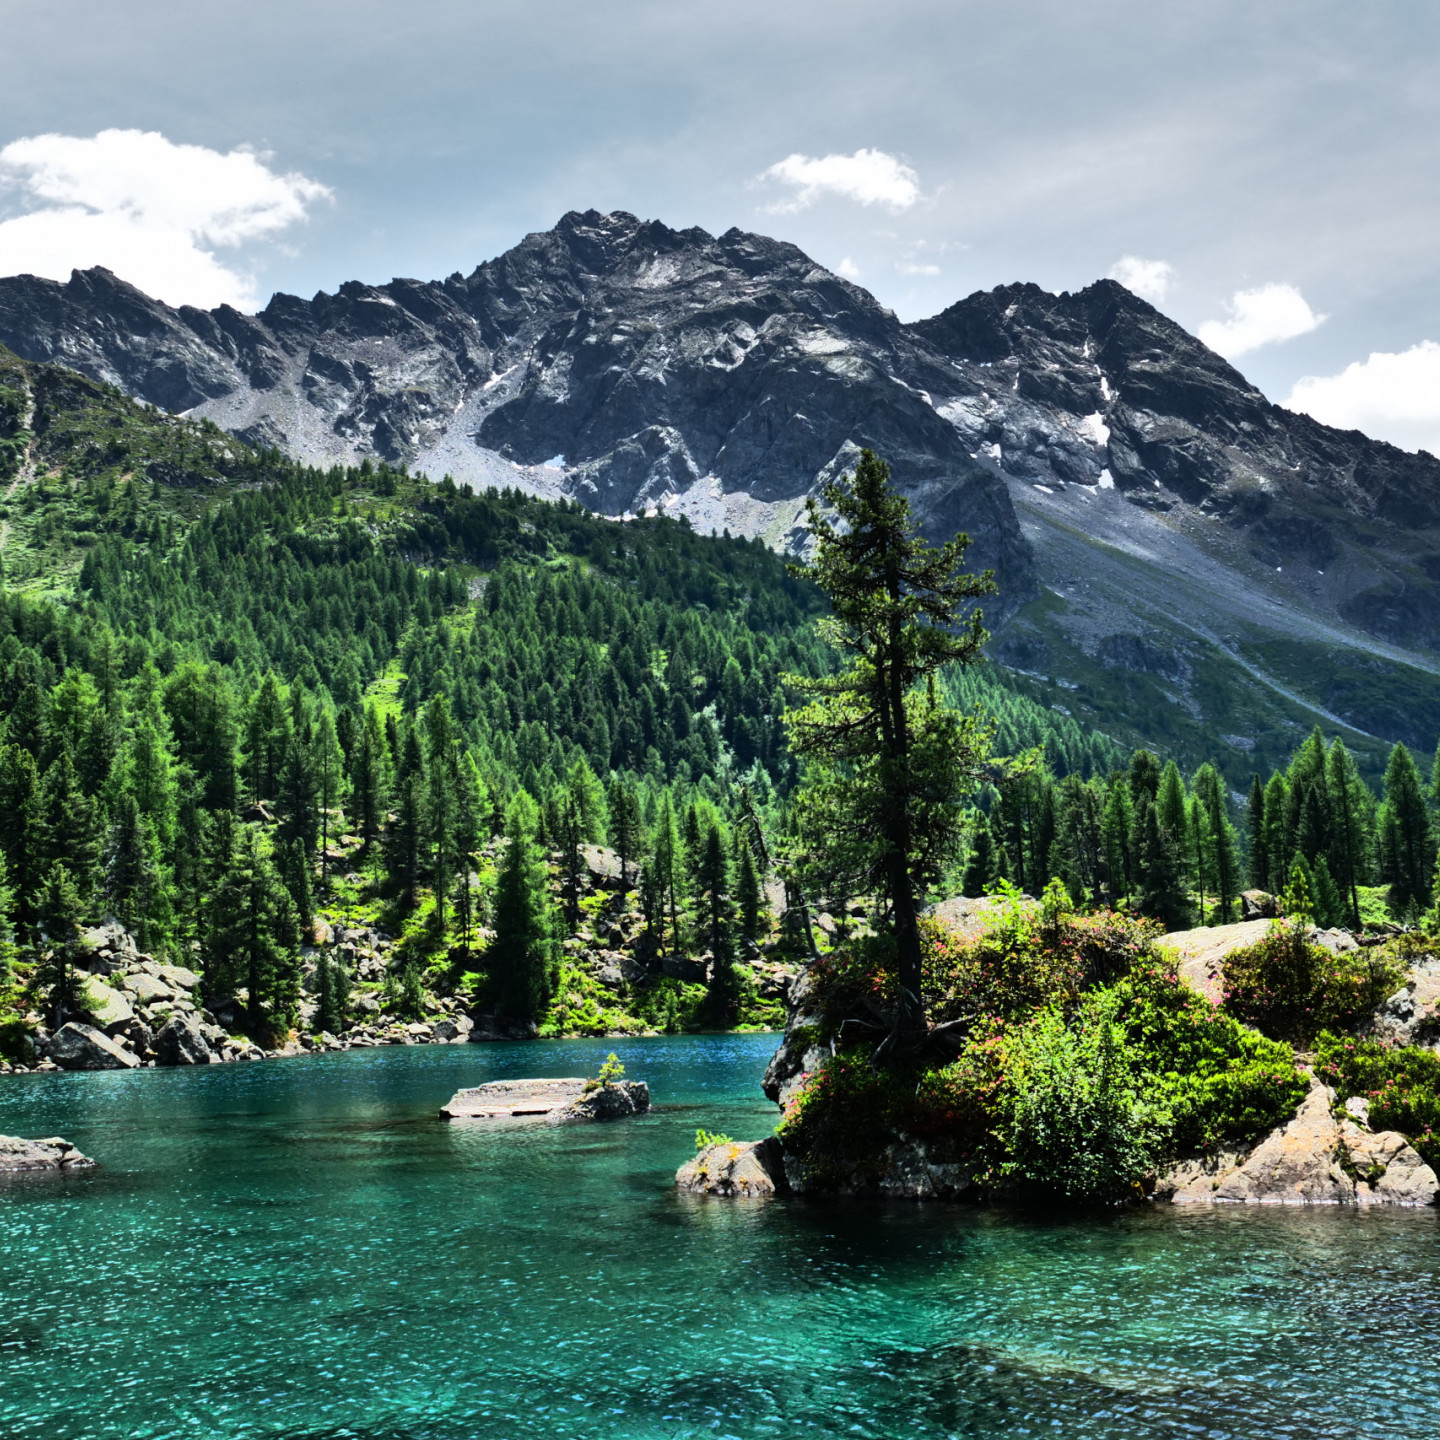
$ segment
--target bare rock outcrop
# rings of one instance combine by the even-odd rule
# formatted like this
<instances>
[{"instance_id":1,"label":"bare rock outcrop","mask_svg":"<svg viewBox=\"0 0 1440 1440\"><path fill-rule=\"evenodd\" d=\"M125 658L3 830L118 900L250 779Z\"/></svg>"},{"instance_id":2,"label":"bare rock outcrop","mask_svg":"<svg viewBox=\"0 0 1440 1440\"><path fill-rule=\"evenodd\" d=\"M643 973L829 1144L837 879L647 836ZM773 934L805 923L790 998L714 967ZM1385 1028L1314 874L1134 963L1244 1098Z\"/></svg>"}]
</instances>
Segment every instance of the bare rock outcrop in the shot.
<instances>
[{"instance_id":1,"label":"bare rock outcrop","mask_svg":"<svg viewBox=\"0 0 1440 1440\"><path fill-rule=\"evenodd\" d=\"M676 1172L676 1184L682 1191L726 1197L759 1198L789 1191L781 1143L772 1136L755 1142L719 1141L708 1145Z\"/></svg>"},{"instance_id":2,"label":"bare rock outcrop","mask_svg":"<svg viewBox=\"0 0 1440 1440\"><path fill-rule=\"evenodd\" d=\"M440 1118L490 1120L519 1119L540 1119L580 1098L584 1092L586 1080L578 1077L567 1077L490 1082L458 1091L440 1111Z\"/></svg>"},{"instance_id":3,"label":"bare rock outcrop","mask_svg":"<svg viewBox=\"0 0 1440 1440\"><path fill-rule=\"evenodd\" d=\"M1264 1137L1249 1153L1228 1153L1201 1160L1187 1160L1172 1168L1156 1187L1156 1197L1180 1204L1244 1203L1301 1205L1327 1204L1432 1206L1440 1195L1440 1179L1399 1132L1369 1130L1364 1103L1351 1102L1343 1119L1333 1114L1334 1091L1316 1082L1291 1121Z\"/></svg>"},{"instance_id":4,"label":"bare rock outcrop","mask_svg":"<svg viewBox=\"0 0 1440 1440\"><path fill-rule=\"evenodd\" d=\"M39 1171L68 1171L95 1167L95 1162L81 1153L74 1145L60 1137L54 1137L32 1140L0 1135L0 1174Z\"/></svg>"},{"instance_id":5,"label":"bare rock outcrop","mask_svg":"<svg viewBox=\"0 0 1440 1440\"><path fill-rule=\"evenodd\" d=\"M213 1053L207 1038L194 1018L177 1016L168 1020L155 1038L156 1063L161 1066L177 1066L206 1065L219 1058Z\"/></svg>"}]
</instances>

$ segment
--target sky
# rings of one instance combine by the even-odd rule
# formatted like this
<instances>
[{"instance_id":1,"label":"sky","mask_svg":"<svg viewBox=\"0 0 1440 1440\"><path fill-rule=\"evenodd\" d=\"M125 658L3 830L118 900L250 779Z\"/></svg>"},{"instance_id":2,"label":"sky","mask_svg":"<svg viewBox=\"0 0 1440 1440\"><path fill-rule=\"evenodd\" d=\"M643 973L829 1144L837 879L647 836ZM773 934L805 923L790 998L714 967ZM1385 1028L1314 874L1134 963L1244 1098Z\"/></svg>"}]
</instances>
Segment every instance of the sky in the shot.
<instances>
[{"instance_id":1,"label":"sky","mask_svg":"<svg viewBox=\"0 0 1440 1440\"><path fill-rule=\"evenodd\" d=\"M571 209L618 209L719 234L733 225L786 239L869 289L906 320L931 314L974 290L1025 279L1058 292L1113 274L1225 354L1271 398L1407 446L1440 451L1440 8L1408 1L1016 0L690 0L346 0L52 0L31 7L5 0L5 83L0 88L0 272L67 276L72 265L103 264L168 302L260 308L276 289L307 295L342 283L465 273Z\"/></svg>"}]
</instances>

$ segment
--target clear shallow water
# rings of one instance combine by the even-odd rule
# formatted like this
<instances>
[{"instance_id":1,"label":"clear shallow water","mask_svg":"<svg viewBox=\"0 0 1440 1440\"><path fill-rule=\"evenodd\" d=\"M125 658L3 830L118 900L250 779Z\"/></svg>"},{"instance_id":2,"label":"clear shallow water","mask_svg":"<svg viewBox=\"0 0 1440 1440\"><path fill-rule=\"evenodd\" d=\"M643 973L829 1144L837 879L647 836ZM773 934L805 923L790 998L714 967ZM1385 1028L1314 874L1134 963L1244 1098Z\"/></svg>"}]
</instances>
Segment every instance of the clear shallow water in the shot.
<instances>
[{"instance_id":1,"label":"clear shallow water","mask_svg":"<svg viewBox=\"0 0 1440 1440\"><path fill-rule=\"evenodd\" d=\"M17 1077L0 1082L0 1133L64 1134L105 1165L89 1176L0 1185L0 1438L284 1437L288 1440L467 1440L471 1437L1081 1437L1430 1438L1440 1433L1440 1215L1157 1210L1082 1221L905 1205L748 1204L679 1197L670 1184L698 1125L748 1138L774 1123L757 1085L774 1039L760 1036L388 1049L192 1071ZM592 1073L611 1046L652 1089L659 1112L614 1126L496 1132L436 1120L436 1108L459 1086L510 1075Z\"/></svg>"}]
</instances>

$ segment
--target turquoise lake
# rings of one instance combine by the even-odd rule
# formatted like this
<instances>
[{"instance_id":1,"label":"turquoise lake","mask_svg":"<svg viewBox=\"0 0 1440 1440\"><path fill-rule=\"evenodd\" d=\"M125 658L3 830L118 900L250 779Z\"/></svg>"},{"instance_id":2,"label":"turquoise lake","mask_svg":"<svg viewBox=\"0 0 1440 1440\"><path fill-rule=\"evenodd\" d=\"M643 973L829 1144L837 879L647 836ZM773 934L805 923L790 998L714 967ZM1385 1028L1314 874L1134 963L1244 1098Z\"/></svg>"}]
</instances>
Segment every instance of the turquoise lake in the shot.
<instances>
[{"instance_id":1,"label":"turquoise lake","mask_svg":"<svg viewBox=\"0 0 1440 1440\"><path fill-rule=\"evenodd\" d=\"M897 1204L721 1201L677 1196L672 1172L692 1152L695 1127L754 1138L775 1123L757 1085L775 1037L745 1036L386 1049L187 1071L17 1077L0 1080L0 1133L67 1136L104 1166L90 1175L0 1184L0 1437L9 1440L283 1437L287 1440L466 1440L470 1437L1122 1437L1426 1437L1440 1435L1440 1214L1154 1209L1086 1219ZM592 1074L611 1047L653 1091L655 1113L611 1126L507 1131L438 1121L436 1109L459 1086L524 1075Z\"/></svg>"}]
</instances>

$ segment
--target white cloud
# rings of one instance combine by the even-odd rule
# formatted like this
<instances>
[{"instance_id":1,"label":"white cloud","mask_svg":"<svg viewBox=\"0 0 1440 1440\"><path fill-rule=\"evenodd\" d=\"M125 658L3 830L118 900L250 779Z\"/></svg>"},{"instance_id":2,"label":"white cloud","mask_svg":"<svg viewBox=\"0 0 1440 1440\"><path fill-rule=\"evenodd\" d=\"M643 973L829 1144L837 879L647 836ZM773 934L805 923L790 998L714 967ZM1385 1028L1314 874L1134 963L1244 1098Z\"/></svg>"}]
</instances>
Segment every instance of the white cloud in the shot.
<instances>
[{"instance_id":1,"label":"white cloud","mask_svg":"<svg viewBox=\"0 0 1440 1440\"><path fill-rule=\"evenodd\" d=\"M1255 289L1236 292L1227 307L1231 312L1229 320L1204 322L1197 333L1203 343L1227 359L1234 359L1268 344L1283 342L1315 330L1327 317L1313 312L1297 287L1282 283L1270 283Z\"/></svg>"},{"instance_id":2,"label":"white cloud","mask_svg":"<svg viewBox=\"0 0 1440 1440\"><path fill-rule=\"evenodd\" d=\"M158 132L110 129L89 138L47 134L19 139L0 149L0 187L19 194L22 213L0 222L0 274L29 273L66 281L72 269L102 265L148 293L171 304L253 306L254 280L213 252L272 236L305 218L308 204L332 194L326 187L297 173L276 174L259 154L241 147L226 154L200 146L174 143Z\"/></svg>"},{"instance_id":3,"label":"white cloud","mask_svg":"<svg viewBox=\"0 0 1440 1440\"><path fill-rule=\"evenodd\" d=\"M841 258L835 273L853 282L858 282L861 277L861 271L849 256Z\"/></svg>"},{"instance_id":4,"label":"white cloud","mask_svg":"<svg viewBox=\"0 0 1440 1440\"><path fill-rule=\"evenodd\" d=\"M938 276L941 272L940 266L934 264L910 261L897 261L895 267L901 274L917 276Z\"/></svg>"},{"instance_id":5,"label":"white cloud","mask_svg":"<svg viewBox=\"0 0 1440 1440\"><path fill-rule=\"evenodd\" d=\"M1128 254L1123 256L1112 265L1107 273L1107 277L1118 282L1139 297L1157 306L1163 302L1173 275L1173 270L1170 264L1164 261L1146 259Z\"/></svg>"},{"instance_id":6,"label":"white cloud","mask_svg":"<svg viewBox=\"0 0 1440 1440\"><path fill-rule=\"evenodd\" d=\"M1282 404L1289 409L1303 412L1326 424L1346 429L1355 429L1410 450L1422 448L1440 456L1440 343L1426 340L1400 353L1372 352L1366 361L1352 363L1337 375L1302 377Z\"/></svg>"},{"instance_id":7,"label":"white cloud","mask_svg":"<svg viewBox=\"0 0 1440 1440\"><path fill-rule=\"evenodd\" d=\"M832 154L816 158L795 153L771 166L758 177L759 181L773 180L793 188L795 192L791 198L770 207L775 212L792 213L808 207L824 194L834 194L867 206L881 205L892 210L902 210L913 206L921 197L917 172L897 158L877 149L861 148L852 155Z\"/></svg>"}]
</instances>

